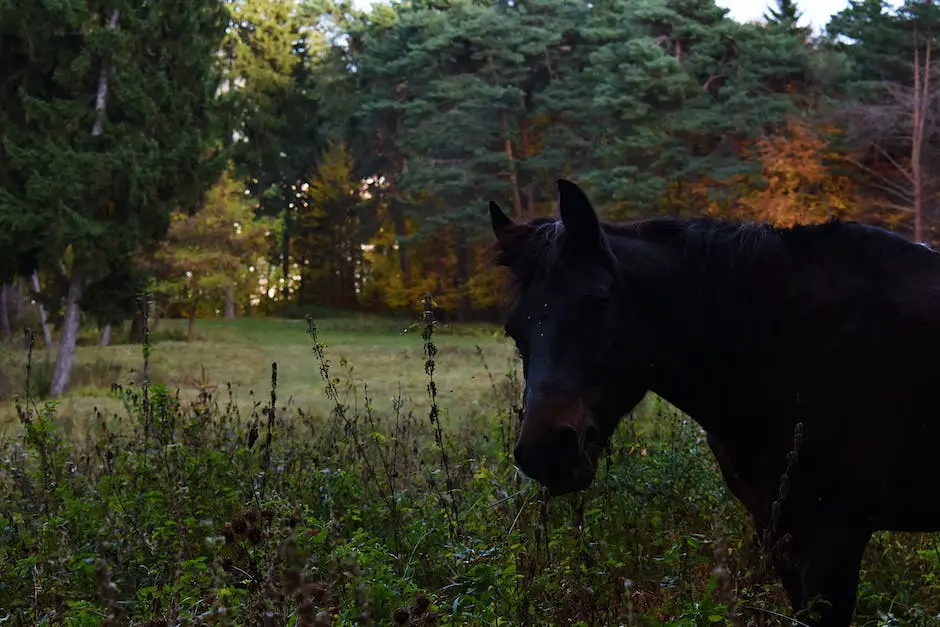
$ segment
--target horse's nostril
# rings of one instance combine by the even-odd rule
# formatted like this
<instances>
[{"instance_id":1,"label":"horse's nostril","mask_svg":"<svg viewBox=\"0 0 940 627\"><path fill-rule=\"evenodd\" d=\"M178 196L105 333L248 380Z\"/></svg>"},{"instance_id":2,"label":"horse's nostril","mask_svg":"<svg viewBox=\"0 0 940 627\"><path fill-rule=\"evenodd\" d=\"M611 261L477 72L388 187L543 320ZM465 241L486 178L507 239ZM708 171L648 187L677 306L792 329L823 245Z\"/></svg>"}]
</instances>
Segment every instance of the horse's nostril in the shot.
<instances>
[{"instance_id":1,"label":"horse's nostril","mask_svg":"<svg viewBox=\"0 0 940 627\"><path fill-rule=\"evenodd\" d=\"M558 456L554 463L562 463L568 465L572 465L577 463L580 457L580 440L578 432L574 429L570 427L564 427L555 430L551 436L551 453Z\"/></svg>"},{"instance_id":2,"label":"horse's nostril","mask_svg":"<svg viewBox=\"0 0 940 627\"><path fill-rule=\"evenodd\" d=\"M597 446L600 442L600 434L598 428L593 423L589 423L586 428L584 440L584 443L589 446Z\"/></svg>"}]
</instances>

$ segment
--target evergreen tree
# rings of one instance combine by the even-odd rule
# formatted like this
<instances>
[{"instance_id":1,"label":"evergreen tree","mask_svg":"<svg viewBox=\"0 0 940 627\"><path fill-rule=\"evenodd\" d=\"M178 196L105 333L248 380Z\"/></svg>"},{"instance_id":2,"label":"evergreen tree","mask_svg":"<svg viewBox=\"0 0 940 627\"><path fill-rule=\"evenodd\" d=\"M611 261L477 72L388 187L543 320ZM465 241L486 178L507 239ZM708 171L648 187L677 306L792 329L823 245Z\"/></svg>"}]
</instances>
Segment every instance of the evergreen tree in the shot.
<instances>
[{"instance_id":1,"label":"evergreen tree","mask_svg":"<svg viewBox=\"0 0 940 627\"><path fill-rule=\"evenodd\" d=\"M520 217L551 213L554 200L552 180L560 175L574 176L591 184L596 197L622 216L656 211L701 212L700 181L713 177L718 188L742 176L760 177L760 164L743 149L762 135L785 128L788 116L814 100L819 81L809 47L790 31L734 23L711 0L606 0L581 6L552 0L524 0L510 3L467 0L442 7L416 3L377 7L353 28L349 49L359 104L349 130L362 177L373 180L394 225L403 275L410 262L402 248L429 250L435 263L421 263L421 274L440 276L443 286L465 312L471 304L471 275L479 272L473 251L477 237L486 237L485 223L479 221L479 206L487 198L506 198ZM418 225L416 232L405 230L408 223Z\"/></svg>"},{"instance_id":2,"label":"evergreen tree","mask_svg":"<svg viewBox=\"0 0 940 627\"><path fill-rule=\"evenodd\" d=\"M404 111L413 95L416 82L406 70L408 49L420 41L423 29L421 21L427 15L424 8L413 3L390 5L375 3L368 14L355 14L342 10L342 23L334 26L348 33L348 45L342 47L333 45L318 68L316 82L330 85L330 98L323 98L324 110L330 102L330 113L323 116L334 121L334 127L343 127L340 133L329 133L332 139L342 141L348 146L357 177L365 181L376 218L382 212L394 232L394 247L398 264L397 280L408 290L412 284L410 213L421 211L402 185L407 154L403 145Z\"/></svg>"},{"instance_id":3,"label":"evergreen tree","mask_svg":"<svg viewBox=\"0 0 940 627\"><path fill-rule=\"evenodd\" d=\"M290 240L295 230L295 216L298 199L296 190L312 166L322 146L320 135L319 96L312 82L315 76L310 67L318 51L312 39L318 33L301 19L297 3L292 0L229 0L232 13L232 24L225 42L226 80L239 104L238 135L234 150L235 161L251 192L259 200L259 211L265 215L278 217L283 222L281 246L277 254L284 278L291 275ZM284 296L289 295L289 281L283 283ZM307 19L316 20L320 15L308 15Z\"/></svg>"},{"instance_id":4,"label":"evergreen tree","mask_svg":"<svg viewBox=\"0 0 940 627\"><path fill-rule=\"evenodd\" d=\"M60 395L67 387L83 301L89 283L105 276L114 259L128 259L165 234L171 209L197 206L203 193L219 171L220 138L225 137L219 88L217 54L228 19L221 1L171 0L150 5L116 0L105 7L82 0L61 2L7 3L0 6L4 50L21 68L5 86L5 100L0 116L5 145L0 161L4 214L31 218L14 220L18 239L42 245L37 260L46 267L65 270L65 301L60 344L50 393Z\"/></svg>"},{"instance_id":5,"label":"evergreen tree","mask_svg":"<svg viewBox=\"0 0 940 627\"><path fill-rule=\"evenodd\" d=\"M793 34L798 35L804 39L809 37L811 30L807 27L799 27L798 24L803 14L798 8L796 0L776 0L775 7L768 7L768 11L765 13L764 18L769 25L782 29Z\"/></svg>"},{"instance_id":6,"label":"evergreen tree","mask_svg":"<svg viewBox=\"0 0 940 627\"><path fill-rule=\"evenodd\" d=\"M344 309L355 309L358 304L357 296L360 286L362 251L360 244L364 239L360 233L362 218L359 211L363 206L350 155L344 143L328 146L309 182L301 186L302 194L296 215L297 226L293 246L294 255L300 266L302 302Z\"/></svg>"},{"instance_id":7,"label":"evergreen tree","mask_svg":"<svg viewBox=\"0 0 940 627\"><path fill-rule=\"evenodd\" d=\"M102 332L101 345L110 344L111 327L133 318L140 311L140 301L149 283L149 276L146 269L137 260L114 256L110 259L102 275L89 283L82 298L82 304L86 314L97 323Z\"/></svg>"},{"instance_id":8,"label":"evergreen tree","mask_svg":"<svg viewBox=\"0 0 940 627\"><path fill-rule=\"evenodd\" d=\"M603 132L595 138L591 169L584 176L601 199L611 200L621 215L665 211L671 213L701 212L703 201L694 190L698 181L709 179L719 183L758 173L757 164L743 155L742 148L762 134L781 128L796 110L793 85L814 82L806 48L792 35L754 25L742 25L726 18L725 12L711 1L685 0L645 0L609 6L609 12L590 17L584 31L596 48L582 77L593 89L594 97L587 121L604 119Z\"/></svg>"}]
</instances>

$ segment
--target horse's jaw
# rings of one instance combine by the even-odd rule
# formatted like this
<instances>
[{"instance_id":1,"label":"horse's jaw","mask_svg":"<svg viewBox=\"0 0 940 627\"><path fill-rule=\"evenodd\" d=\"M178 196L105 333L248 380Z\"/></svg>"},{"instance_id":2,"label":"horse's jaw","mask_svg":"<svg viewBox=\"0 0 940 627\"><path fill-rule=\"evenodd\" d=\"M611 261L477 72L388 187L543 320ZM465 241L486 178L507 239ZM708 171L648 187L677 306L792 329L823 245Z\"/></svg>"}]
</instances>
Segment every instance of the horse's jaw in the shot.
<instances>
[{"instance_id":1,"label":"horse's jaw","mask_svg":"<svg viewBox=\"0 0 940 627\"><path fill-rule=\"evenodd\" d=\"M590 487L594 480L595 474L593 470L589 472L579 473L573 479L563 484L553 485L547 485L543 484L551 497L558 497L582 491Z\"/></svg>"},{"instance_id":2,"label":"horse's jaw","mask_svg":"<svg viewBox=\"0 0 940 627\"><path fill-rule=\"evenodd\" d=\"M550 496L556 497L578 492L585 490L591 486L595 480L599 456L602 447L596 442L591 442L583 452L581 464L565 477L564 481L540 481L541 485L546 488Z\"/></svg>"}]
</instances>

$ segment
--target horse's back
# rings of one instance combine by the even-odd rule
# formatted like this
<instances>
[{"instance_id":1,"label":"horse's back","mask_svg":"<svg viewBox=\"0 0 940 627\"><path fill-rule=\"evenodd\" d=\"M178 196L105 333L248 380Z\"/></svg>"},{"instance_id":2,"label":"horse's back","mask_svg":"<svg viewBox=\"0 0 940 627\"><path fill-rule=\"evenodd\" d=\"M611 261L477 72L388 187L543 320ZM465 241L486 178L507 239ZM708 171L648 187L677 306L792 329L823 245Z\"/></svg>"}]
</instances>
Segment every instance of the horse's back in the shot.
<instances>
[{"instance_id":1,"label":"horse's back","mask_svg":"<svg viewBox=\"0 0 940 627\"><path fill-rule=\"evenodd\" d=\"M814 466L819 493L842 502L842 507L856 507L871 518L876 528L904 530L940 529L940 500L930 497L940 477L940 463L936 458L936 447L940 439L940 368L934 366L940 354L940 254L892 235L866 229L851 245L833 246L834 250L821 252L810 272L813 287L803 302L804 332L814 339L800 347L813 355L811 368L804 379L813 408L805 435L806 455Z\"/></svg>"}]
</instances>

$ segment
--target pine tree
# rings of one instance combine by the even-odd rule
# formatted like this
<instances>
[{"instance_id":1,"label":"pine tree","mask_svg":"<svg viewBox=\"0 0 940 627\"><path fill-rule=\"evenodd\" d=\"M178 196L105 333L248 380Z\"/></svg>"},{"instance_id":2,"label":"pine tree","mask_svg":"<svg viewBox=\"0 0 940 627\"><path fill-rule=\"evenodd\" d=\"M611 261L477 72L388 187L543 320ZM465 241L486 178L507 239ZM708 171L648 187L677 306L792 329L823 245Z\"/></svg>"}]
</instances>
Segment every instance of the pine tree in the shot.
<instances>
[{"instance_id":1,"label":"pine tree","mask_svg":"<svg viewBox=\"0 0 940 627\"><path fill-rule=\"evenodd\" d=\"M805 40L809 37L811 30L807 27L800 27L798 24L803 14L798 8L796 0L776 0L775 7L768 7L768 11L764 16L765 21L770 25L781 29L792 34L798 35Z\"/></svg>"},{"instance_id":2,"label":"pine tree","mask_svg":"<svg viewBox=\"0 0 940 627\"><path fill-rule=\"evenodd\" d=\"M584 175L599 199L610 201L613 210L624 216L663 211L670 213L697 213L703 209L697 189L705 178L718 183L757 172L756 164L745 157L742 148L762 134L781 128L796 108L792 85L812 82L807 51L797 39L787 33L730 20L715 3L689 0L645 0L606 5L609 11L591 16L584 28L587 39L596 47L582 76L594 98L584 117L585 124L604 119L595 135L589 170Z\"/></svg>"},{"instance_id":3,"label":"pine tree","mask_svg":"<svg viewBox=\"0 0 940 627\"><path fill-rule=\"evenodd\" d=\"M315 21L321 16L309 15L305 21L300 14L302 7L292 0L228 0L234 20L224 43L227 82L239 105L238 136L234 149L234 159L253 196L258 199L260 213L282 219L282 241L277 256L285 278L291 275L290 241L295 229L296 189L315 162L323 143L320 137L321 118L318 111L321 94L316 91L311 66L317 53ZM284 296L289 296L291 282L285 281L282 287Z\"/></svg>"}]
</instances>

